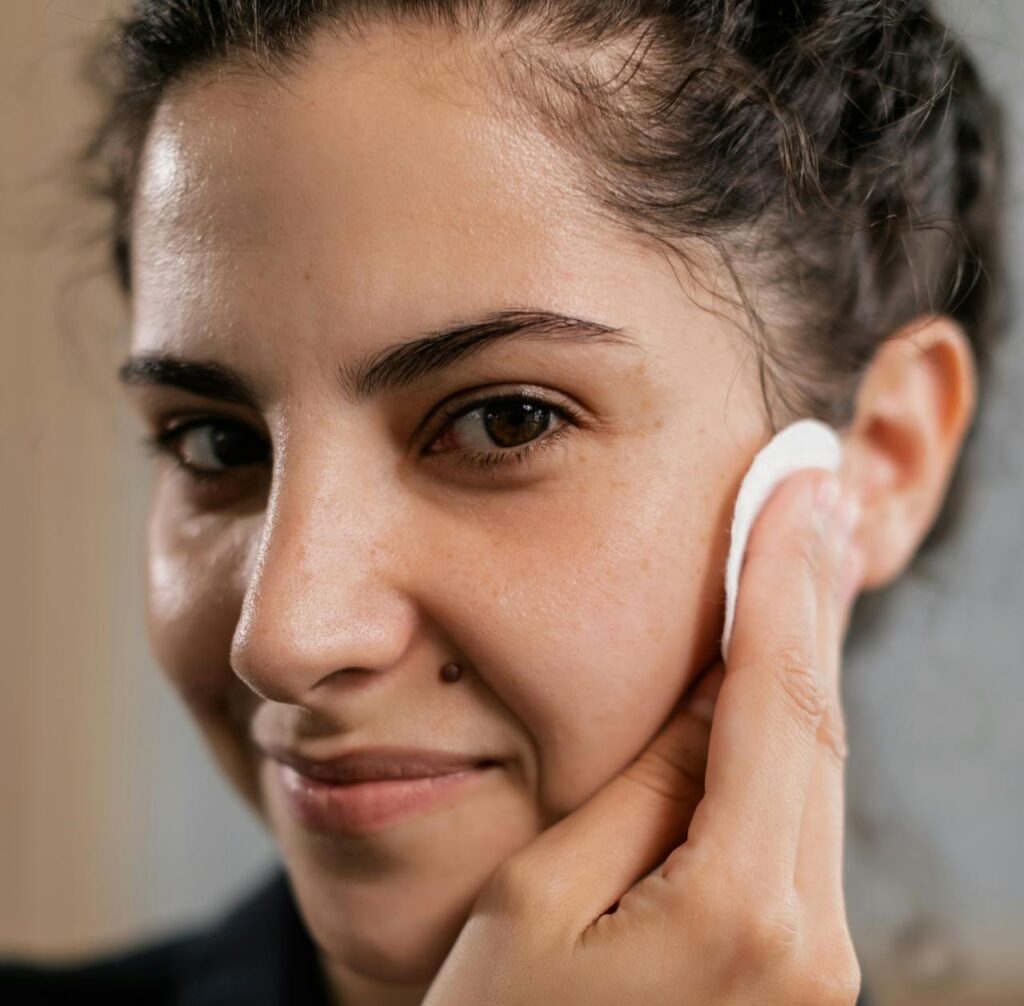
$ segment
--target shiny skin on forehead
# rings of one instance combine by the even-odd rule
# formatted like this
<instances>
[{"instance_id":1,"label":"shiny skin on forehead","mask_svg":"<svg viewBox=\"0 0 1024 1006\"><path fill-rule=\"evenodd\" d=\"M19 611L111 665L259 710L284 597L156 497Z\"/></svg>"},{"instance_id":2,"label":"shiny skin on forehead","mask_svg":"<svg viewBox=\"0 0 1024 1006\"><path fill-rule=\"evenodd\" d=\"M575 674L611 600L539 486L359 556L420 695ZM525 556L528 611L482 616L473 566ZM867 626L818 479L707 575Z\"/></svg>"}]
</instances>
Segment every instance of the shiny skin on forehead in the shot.
<instances>
[{"instance_id":1,"label":"shiny skin on forehead","mask_svg":"<svg viewBox=\"0 0 1024 1006\"><path fill-rule=\"evenodd\" d=\"M254 279L253 270L292 270L304 276L328 270L334 291L342 292L351 318L370 320L384 303L389 310L465 297L466 288L489 291L490 299L520 295L534 273L552 281L592 273L592 245L601 227L577 186L566 155L525 124L509 118L445 58L422 69L424 43L394 32L380 32L369 46L324 37L307 61L281 80L249 73L202 76L175 89L159 109L143 163L135 244L149 265L185 266L184 257L231 255L235 267Z\"/></svg>"}]
</instances>

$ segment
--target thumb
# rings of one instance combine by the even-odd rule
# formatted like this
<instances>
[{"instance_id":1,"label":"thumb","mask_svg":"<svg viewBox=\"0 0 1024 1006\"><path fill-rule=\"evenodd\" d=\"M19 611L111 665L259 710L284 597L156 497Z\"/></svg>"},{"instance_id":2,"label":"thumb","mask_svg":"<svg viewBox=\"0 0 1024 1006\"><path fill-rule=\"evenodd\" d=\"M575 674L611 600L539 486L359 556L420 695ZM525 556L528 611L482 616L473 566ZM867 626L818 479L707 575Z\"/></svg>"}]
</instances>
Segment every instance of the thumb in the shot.
<instances>
[{"instance_id":1,"label":"thumb","mask_svg":"<svg viewBox=\"0 0 1024 1006\"><path fill-rule=\"evenodd\" d=\"M513 888L526 904L542 903L556 907L562 923L568 922L572 931L581 931L609 909L638 881L654 870L686 837L691 818L704 793L704 779L713 708L725 671L720 661L704 672L646 748L625 768L567 816L552 825L503 864L497 888L507 893Z\"/></svg>"}]
</instances>

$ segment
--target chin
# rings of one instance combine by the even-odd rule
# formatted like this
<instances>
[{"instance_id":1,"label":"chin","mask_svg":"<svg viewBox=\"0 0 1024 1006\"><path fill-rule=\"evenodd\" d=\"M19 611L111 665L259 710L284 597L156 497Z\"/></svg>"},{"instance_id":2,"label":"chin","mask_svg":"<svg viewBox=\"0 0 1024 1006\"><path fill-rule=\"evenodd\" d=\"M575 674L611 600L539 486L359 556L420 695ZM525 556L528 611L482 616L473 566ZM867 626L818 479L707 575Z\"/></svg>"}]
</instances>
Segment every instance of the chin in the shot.
<instances>
[{"instance_id":1,"label":"chin","mask_svg":"<svg viewBox=\"0 0 1024 1006\"><path fill-rule=\"evenodd\" d=\"M468 917L477 892L441 891L435 888L432 897L426 903L397 883L369 891L353 891L350 885L334 882L306 864L288 862L286 866L292 879L299 907L313 940L331 963L368 979L388 982L429 983L440 968Z\"/></svg>"},{"instance_id":2,"label":"chin","mask_svg":"<svg viewBox=\"0 0 1024 1006\"><path fill-rule=\"evenodd\" d=\"M533 800L501 775L451 804L400 821L369 834L343 835L312 831L296 817L276 782L273 768L265 765L261 777L262 802L266 819L280 849L302 915L315 943L334 964L369 978L398 982L429 982L437 972L459 934L488 878L503 861L537 835L541 827Z\"/></svg>"}]
</instances>

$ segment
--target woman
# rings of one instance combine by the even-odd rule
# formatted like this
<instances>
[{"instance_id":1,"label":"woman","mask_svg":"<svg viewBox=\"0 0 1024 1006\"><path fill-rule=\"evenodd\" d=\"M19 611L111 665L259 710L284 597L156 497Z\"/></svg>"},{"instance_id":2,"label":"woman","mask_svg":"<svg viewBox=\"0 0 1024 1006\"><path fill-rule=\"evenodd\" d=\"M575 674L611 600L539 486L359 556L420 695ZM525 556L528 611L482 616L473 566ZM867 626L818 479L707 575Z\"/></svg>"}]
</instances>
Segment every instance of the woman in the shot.
<instances>
[{"instance_id":1,"label":"woman","mask_svg":"<svg viewBox=\"0 0 1024 1006\"><path fill-rule=\"evenodd\" d=\"M215 929L74 969L7 968L5 1001L229 1003L462 1004L705 1003L864 1003L842 898L843 737L838 664L855 594L892 583L937 526L973 415L990 339L998 140L994 111L958 44L924 2L401 2L166 0L139 3L116 35L111 111L90 152L116 208L114 260L132 308L132 348L121 374L160 457L150 524L148 618L152 646L230 778L276 836L287 872ZM722 584L732 508L741 476L775 429L803 415L826 420L842 433L840 477L803 471L778 490L756 524L746 564L727 669L721 662Z\"/></svg>"}]
</instances>

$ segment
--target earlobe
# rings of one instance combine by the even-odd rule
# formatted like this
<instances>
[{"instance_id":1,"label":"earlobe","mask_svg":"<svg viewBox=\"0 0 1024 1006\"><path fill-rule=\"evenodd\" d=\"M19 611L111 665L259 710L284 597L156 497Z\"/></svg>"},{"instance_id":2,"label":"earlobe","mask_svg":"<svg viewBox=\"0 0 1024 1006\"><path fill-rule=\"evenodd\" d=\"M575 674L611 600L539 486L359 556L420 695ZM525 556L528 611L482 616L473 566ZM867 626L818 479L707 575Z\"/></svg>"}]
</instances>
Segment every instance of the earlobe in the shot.
<instances>
[{"instance_id":1,"label":"earlobe","mask_svg":"<svg viewBox=\"0 0 1024 1006\"><path fill-rule=\"evenodd\" d=\"M862 503L863 517L854 539L864 559L863 589L873 589L896 579L908 565L940 511L975 410L977 383L973 352L962 328L947 315L917 319L881 344L864 371L857 394L853 420L842 432L844 455L841 476L847 491Z\"/></svg>"}]
</instances>

